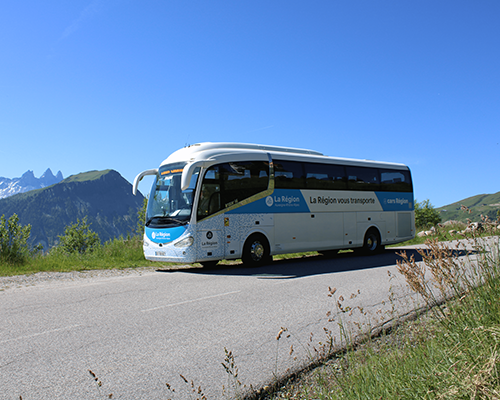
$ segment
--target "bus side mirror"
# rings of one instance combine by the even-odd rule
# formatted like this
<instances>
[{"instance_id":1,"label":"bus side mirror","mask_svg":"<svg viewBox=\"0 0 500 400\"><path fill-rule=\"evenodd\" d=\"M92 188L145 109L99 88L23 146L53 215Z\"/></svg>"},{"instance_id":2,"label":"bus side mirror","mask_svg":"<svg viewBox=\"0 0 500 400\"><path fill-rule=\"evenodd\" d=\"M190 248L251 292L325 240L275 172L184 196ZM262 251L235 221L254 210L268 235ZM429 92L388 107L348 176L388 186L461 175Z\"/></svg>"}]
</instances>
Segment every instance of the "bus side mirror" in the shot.
<instances>
[{"instance_id":1,"label":"bus side mirror","mask_svg":"<svg viewBox=\"0 0 500 400\"><path fill-rule=\"evenodd\" d=\"M136 195L138 187L139 182L143 179L144 176L152 175L156 175L158 173L158 169L151 169L142 172L136 176L136 177L134 180L133 187L132 189L133 195Z\"/></svg>"},{"instance_id":2,"label":"bus side mirror","mask_svg":"<svg viewBox=\"0 0 500 400\"><path fill-rule=\"evenodd\" d=\"M199 167L203 167L205 163L203 162L194 162L186 165L183 170L181 180L181 190L184 191L188 189L189 187L192 176L195 169Z\"/></svg>"}]
</instances>

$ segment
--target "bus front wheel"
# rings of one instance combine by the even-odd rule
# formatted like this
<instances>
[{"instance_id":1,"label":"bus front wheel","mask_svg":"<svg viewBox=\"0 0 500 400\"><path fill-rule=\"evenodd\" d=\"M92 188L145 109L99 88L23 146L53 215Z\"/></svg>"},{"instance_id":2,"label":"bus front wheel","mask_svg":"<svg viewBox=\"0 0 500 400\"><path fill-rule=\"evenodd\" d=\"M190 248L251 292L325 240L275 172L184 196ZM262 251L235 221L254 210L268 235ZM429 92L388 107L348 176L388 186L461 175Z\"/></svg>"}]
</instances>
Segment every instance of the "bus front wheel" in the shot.
<instances>
[{"instance_id":1,"label":"bus front wheel","mask_svg":"<svg viewBox=\"0 0 500 400\"><path fill-rule=\"evenodd\" d=\"M378 253L383 250L384 246L381 243L380 235L376 229L369 229L365 235L362 249L365 254L374 254Z\"/></svg>"},{"instance_id":2,"label":"bus front wheel","mask_svg":"<svg viewBox=\"0 0 500 400\"><path fill-rule=\"evenodd\" d=\"M267 240L264 235L258 234L254 234L249 237L245 243L243 250L242 260L244 265L252 267L259 266L264 264L272 259L270 255L270 248L269 244Z\"/></svg>"}]
</instances>

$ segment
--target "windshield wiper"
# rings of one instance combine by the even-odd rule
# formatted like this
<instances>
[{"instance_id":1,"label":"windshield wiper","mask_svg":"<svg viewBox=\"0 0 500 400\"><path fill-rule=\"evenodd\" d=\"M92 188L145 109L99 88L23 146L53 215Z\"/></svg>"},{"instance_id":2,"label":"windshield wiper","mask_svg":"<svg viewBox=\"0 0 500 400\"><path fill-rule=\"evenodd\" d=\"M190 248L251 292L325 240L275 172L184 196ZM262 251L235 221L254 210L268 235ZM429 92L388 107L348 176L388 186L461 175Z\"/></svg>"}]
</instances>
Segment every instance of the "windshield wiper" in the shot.
<instances>
[{"instance_id":1,"label":"windshield wiper","mask_svg":"<svg viewBox=\"0 0 500 400\"><path fill-rule=\"evenodd\" d=\"M185 225L189 222L186 220L181 220L177 219L167 216L156 216L149 218L145 225L148 226L150 225L153 220L157 220L157 219L164 223L167 222L173 222L181 225Z\"/></svg>"}]
</instances>

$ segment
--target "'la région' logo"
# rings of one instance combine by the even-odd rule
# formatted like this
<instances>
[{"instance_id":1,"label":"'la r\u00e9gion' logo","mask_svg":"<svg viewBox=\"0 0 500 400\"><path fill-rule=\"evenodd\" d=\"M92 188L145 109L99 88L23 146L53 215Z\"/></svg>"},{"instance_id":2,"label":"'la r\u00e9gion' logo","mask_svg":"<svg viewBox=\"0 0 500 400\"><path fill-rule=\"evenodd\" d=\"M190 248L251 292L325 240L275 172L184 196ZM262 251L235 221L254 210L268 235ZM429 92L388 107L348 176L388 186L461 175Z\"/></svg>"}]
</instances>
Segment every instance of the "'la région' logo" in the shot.
<instances>
[{"instance_id":1,"label":"'la r\u00e9gion' logo","mask_svg":"<svg viewBox=\"0 0 500 400\"><path fill-rule=\"evenodd\" d=\"M157 237L163 239L170 239L170 233L168 232L152 232L151 237L153 238L151 239L156 239Z\"/></svg>"}]
</instances>

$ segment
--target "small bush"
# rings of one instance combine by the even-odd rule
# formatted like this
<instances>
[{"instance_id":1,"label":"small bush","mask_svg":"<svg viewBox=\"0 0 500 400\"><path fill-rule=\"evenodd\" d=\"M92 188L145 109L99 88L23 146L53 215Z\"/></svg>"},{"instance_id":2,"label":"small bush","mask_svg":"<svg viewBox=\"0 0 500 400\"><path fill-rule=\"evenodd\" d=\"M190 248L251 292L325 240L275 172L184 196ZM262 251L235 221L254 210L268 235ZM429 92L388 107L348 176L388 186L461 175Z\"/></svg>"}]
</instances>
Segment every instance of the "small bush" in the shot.
<instances>
[{"instance_id":1,"label":"small bush","mask_svg":"<svg viewBox=\"0 0 500 400\"><path fill-rule=\"evenodd\" d=\"M21 226L17 214L14 214L7 220L3 214L0 218L0 262L3 262L11 264L22 264L30 257L32 253L28 244L28 240L30 236L31 229L31 225ZM36 246L35 251L39 250L41 248Z\"/></svg>"},{"instance_id":2,"label":"small bush","mask_svg":"<svg viewBox=\"0 0 500 400\"><path fill-rule=\"evenodd\" d=\"M100 240L98 234L91 230L87 221L87 217L84 217L80 222L79 218L75 224L69 225L65 228L65 233L63 236L59 236L60 241L59 248L66 253L75 253L84 254L95 250L100 247Z\"/></svg>"},{"instance_id":3,"label":"small bush","mask_svg":"<svg viewBox=\"0 0 500 400\"><path fill-rule=\"evenodd\" d=\"M441 222L441 217L438 212L433 206L428 199L421 202L415 202L415 224L417 228L428 228L436 225Z\"/></svg>"},{"instance_id":4,"label":"small bush","mask_svg":"<svg viewBox=\"0 0 500 400\"><path fill-rule=\"evenodd\" d=\"M148 197L144 197L142 206L138 208L137 213L137 217L138 221L136 231L137 235L141 238L142 238L144 234L145 226L146 213L148 201Z\"/></svg>"}]
</instances>

